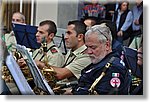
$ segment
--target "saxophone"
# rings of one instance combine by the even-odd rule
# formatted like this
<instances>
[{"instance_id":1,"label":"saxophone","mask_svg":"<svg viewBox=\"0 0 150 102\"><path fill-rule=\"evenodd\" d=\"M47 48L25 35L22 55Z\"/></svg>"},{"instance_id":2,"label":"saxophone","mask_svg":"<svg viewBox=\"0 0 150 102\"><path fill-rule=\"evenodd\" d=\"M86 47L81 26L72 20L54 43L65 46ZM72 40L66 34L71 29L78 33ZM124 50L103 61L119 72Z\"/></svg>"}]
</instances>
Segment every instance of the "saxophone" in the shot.
<instances>
[{"instance_id":1,"label":"saxophone","mask_svg":"<svg viewBox=\"0 0 150 102\"><path fill-rule=\"evenodd\" d=\"M52 67L48 64L47 49L47 43L46 42L42 43L42 44L44 56L44 63L45 65L41 70L42 75L44 76L47 82L51 87L52 88L54 88L56 85L56 81L57 81L55 77L56 72L54 71ZM2 79L6 81L5 82L9 83L14 82L13 78L11 74L6 65L3 65L2 68ZM33 81L33 78L29 69L28 66L23 66L25 67L21 67L21 71L22 71L27 81L29 82ZM45 92L41 89L38 87L34 86L33 89L34 93L38 95L45 95L48 93L46 92ZM13 53L13 56L16 61L21 58L22 58L21 52L20 54L17 50L16 52Z\"/></svg>"},{"instance_id":2,"label":"saxophone","mask_svg":"<svg viewBox=\"0 0 150 102\"><path fill-rule=\"evenodd\" d=\"M5 64L3 64L2 68L1 72L2 70L2 79L6 81L7 82L13 82L13 78L10 72ZM27 66L23 66L25 67L21 67L21 71L22 71L24 75L27 80L27 81L32 79L34 79L30 77L32 77L30 71ZM18 51L16 51L12 53L13 55L13 57L16 61L16 63L18 59L22 58L21 52L20 54Z\"/></svg>"},{"instance_id":3,"label":"saxophone","mask_svg":"<svg viewBox=\"0 0 150 102\"><path fill-rule=\"evenodd\" d=\"M43 75L47 81L49 85L53 88L55 87L57 81L55 76L56 72L54 70L48 63L47 50L47 44L45 38L44 39L44 40L42 44L44 56L44 62L45 66L43 67L41 71Z\"/></svg>"},{"instance_id":4,"label":"saxophone","mask_svg":"<svg viewBox=\"0 0 150 102\"><path fill-rule=\"evenodd\" d=\"M13 76L8 67L10 66L7 66L6 62L6 58L9 54L8 55L8 51L6 48L5 54L7 54L3 56L5 56L4 61L3 61L1 70L2 76L1 75L2 81L3 79L6 84L12 95L13 93L15 95L16 94L20 94L19 90L18 89ZM25 68L21 68L21 70L28 82L29 78L30 75L30 79L31 78L31 74L29 69L27 68L23 69ZM17 52L12 53L13 57L15 60L16 61L22 57L21 53L20 53L16 51Z\"/></svg>"}]
</instances>

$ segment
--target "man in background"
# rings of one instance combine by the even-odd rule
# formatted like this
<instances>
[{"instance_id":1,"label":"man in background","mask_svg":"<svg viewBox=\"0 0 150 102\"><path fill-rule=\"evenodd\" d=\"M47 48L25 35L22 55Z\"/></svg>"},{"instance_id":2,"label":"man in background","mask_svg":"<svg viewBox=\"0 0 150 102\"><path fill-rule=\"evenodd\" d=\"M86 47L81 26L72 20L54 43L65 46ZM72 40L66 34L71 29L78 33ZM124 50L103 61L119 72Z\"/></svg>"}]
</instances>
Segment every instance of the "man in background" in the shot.
<instances>
[{"instance_id":1,"label":"man in background","mask_svg":"<svg viewBox=\"0 0 150 102\"><path fill-rule=\"evenodd\" d=\"M11 33L7 33L3 36L5 37L3 38L6 44L8 50L12 52L15 52L16 51L16 47L15 46L17 43L15 35L13 31L9 32ZM12 23L19 24L25 24L25 16L20 12L17 12L13 13L12 19Z\"/></svg>"}]
</instances>

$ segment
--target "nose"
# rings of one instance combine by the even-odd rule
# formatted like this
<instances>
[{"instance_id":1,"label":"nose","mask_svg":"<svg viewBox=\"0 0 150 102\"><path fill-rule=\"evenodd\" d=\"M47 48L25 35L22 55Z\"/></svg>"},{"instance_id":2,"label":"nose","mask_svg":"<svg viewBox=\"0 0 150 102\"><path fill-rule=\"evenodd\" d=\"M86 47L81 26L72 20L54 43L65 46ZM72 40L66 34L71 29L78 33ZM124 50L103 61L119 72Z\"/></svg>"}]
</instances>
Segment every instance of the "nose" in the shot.
<instances>
[{"instance_id":1,"label":"nose","mask_svg":"<svg viewBox=\"0 0 150 102\"><path fill-rule=\"evenodd\" d=\"M92 50L93 49L87 48L86 53L88 54L92 54L93 53Z\"/></svg>"},{"instance_id":2,"label":"nose","mask_svg":"<svg viewBox=\"0 0 150 102\"><path fill-rule=\"evenodd\" d=\"M36 34L36 37L40 36L39 35L38 31Z\"/></svg>"},{"instance_id":3,"label":"nose","mask_svg":"<svg viewBox=\"0 0 150 102\"><path fill-rule=\"evenodd\" d=\"M68 39L68 34L66 33L64 37L65 40Z\"/></svg>"}]
</instances>

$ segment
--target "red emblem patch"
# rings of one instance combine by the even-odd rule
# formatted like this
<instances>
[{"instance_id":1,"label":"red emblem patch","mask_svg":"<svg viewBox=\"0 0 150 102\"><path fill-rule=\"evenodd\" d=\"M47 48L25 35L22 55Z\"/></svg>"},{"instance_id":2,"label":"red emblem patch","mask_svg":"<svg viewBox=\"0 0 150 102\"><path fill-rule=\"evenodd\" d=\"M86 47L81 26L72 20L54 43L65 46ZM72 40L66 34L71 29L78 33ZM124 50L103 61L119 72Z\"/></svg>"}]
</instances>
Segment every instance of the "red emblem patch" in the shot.
<instances>
[{"instance_id":1,"label":"red emblem patch","mask_svg":"<svg viewBox=\"0 0 150 102\"><path fill-rule=\"evenodd\" d=\"M54 48L50 50L52 51L50 52L54 53L59 52Z\"/></svg>"},{"instance_id":2,"label":"red emblem patch","mask_svg":"<svg viewBox=\"0 0 150 102\"><path fill-rule=\"evenodd\" d=\"M118 78L112 78L110 81L111 86L114 87L119 87L121 83L120 79Z\"/></svg>"}]
</instances>

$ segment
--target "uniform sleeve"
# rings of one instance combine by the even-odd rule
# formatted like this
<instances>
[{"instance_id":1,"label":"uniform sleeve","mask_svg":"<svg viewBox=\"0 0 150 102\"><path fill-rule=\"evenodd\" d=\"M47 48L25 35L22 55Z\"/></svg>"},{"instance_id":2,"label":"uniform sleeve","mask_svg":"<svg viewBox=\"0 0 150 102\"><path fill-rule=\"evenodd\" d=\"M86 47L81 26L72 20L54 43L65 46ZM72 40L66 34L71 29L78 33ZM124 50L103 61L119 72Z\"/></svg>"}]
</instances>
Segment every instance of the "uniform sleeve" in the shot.
<instances>
[{"instance_id":1,"label":"uniform sleeve","mask_svg":"<svg viewBox=\"0 0 150 102\"><path fill-rule=\"evenodd\" d=\"M48 62L49 60L48 64L54 66L58 67L62 67L64 63L64 56L59 52L55 52L57 53L50 53L52 54L48 56Z\"/></svg>"},{"instance_id":2,"label":"uniform sleeve","mask_svg":"<svg viewBox=\"0 0 150 102\"><path fill-rule=\"evenodd\" d=\"M127 94L128 92L127 87L129 86L125 85L125 84L129 83L126 81L126 70L119 66L111 66L113 67L109 68L105 76L100 81L96 86L96 90L98 93L99 94Z\"/></svg>"},{"instance_id":3,"label":"uniform sleeve","mask_svg":"<svg viewBox=\"0 0 150 102\"><path fill-rule=\"evenodd\" d=\"M88 66L90 63L91 65L91 60L88 55L84 54L82 55L77 56L73 62L66 66L66 68L70 70L74 75L74 77L75 75L78 80L81 75L81 70Z\"/></svg>"},{"instance_id":4,"label":"uniform sleeve","mask_svg":"<svg viewBox=\"0 0 150 102\"><path fill-rule=\"evenodd\" d=\"M38 52L39 49L35 49L37 50L33 51L32 56L34 58Z\"/></svg>"},{"instance_id":5,"label":"uniform sleeve","mask_svg":"<svg viewBox=\"0 0 150 102\"><path fill-rule=\"evenodd\" d=\"M8 49L8 50L12 51L16 51L16 49L15 45L17 44L15 36L13 36L11 35L15 33L11 32L10 34L5 34L5 39L6 45Z\"/></svg>"}]
</instances>

